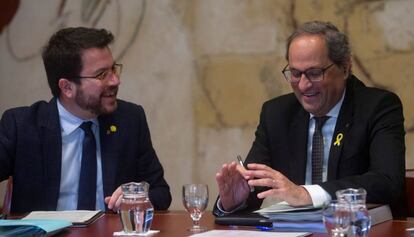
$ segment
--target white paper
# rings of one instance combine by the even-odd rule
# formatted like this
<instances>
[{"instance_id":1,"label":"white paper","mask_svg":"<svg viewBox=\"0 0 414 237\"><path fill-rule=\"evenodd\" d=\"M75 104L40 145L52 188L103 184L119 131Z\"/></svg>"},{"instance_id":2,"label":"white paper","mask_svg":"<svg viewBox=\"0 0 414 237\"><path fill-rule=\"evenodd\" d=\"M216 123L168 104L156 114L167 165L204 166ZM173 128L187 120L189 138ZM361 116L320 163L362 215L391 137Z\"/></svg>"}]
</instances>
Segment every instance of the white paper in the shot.
<instances>
[{"instance_id":1,"label":"white paper","mask_svg":"<svg viewBox=\"0 0 414 237\"><path fill-rule=\"evenodd\" d=\"M273 237L277 236L278 237L298 237L307 236L311 234L312 233L304 232L277 232L257 231L235 230L212 230L210 231L209 231L197 234L190 236L197 237L252 237L250 236L259 237L269 237L269 236Z\"/></svg>"},{"instance_id":2,"label":"white paper","mask_svg":"<svg viewBox=\"0 0 414 237\"><path fill-rule=\"evenodd\" d=\"M73 210L75 211L34 211L22 219L42 219L61 220L65 220L74 223L82 223L87 221L92 218L100 212L99 210L95 211L77 210Z\"/></svg>"},{"instance_id":3,"label":"white paper","mask_svg":"<svg viewBox=\"0 0 414 237\"><path fill-rule=\"evenodd\" d=\"M287 203L283 201L261 209L260 209L254 212L259 213L273 213L284 212L302 210L306 210L315 208L313 206L309 206L295 207L291 206Z\"/></svg>"},{"instance_id":4,"label":"white paper","mask_svg":"<svg viewBox=\"0 0 414 237\"><path fill-rule=\"evenodd\" d=\"M115 232L114 231L113 236L126 236L130 237L139 236L150 236L160 232L159 230L150 230L145 233L127 233L123 231Z\"/></svg>"}]
</instances>

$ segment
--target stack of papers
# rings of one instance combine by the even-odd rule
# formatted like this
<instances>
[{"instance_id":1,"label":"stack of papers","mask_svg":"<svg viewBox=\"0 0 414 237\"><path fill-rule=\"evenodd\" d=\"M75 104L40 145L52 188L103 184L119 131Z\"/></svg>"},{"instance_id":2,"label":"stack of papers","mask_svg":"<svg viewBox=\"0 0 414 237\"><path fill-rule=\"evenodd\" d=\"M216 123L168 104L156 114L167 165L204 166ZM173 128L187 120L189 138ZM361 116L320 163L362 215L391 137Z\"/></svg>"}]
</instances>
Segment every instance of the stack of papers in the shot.
<instances>
[{"instance_id":1,"label":"stack of papers","mask_svg":"<svg viewBox=\"0 0 414 237\"><path fill-rule=\"evenodd\" d=\"M280 202L254 212L258 213L273 222L273 229L280 231L302 231L317 232L321 233L326 232L323 222L322 217L322 209L311 206L295 207L291 206L285 202Z\"/></svg>"},{"instance_id":2,"label":"stack of papers","mask_svg":"<svg viewBox=\"0 0 414 237\"><path fill-rule=\"evenodd\" d=\"M322 221L322 208L315 208L312 206L297 207L293 207L289 205L285 202L281 202L259 210L255 211L255 212L260 214L274 221L314 221L319 222L317 221Z\"/></svg>"},{"instance_id":3,"label":"stack of papers","mask_svg":"<svg viewBox=\"0 0 414 237\"><path fill-rule=\"evenodd\" d=\"M255 212L267 218L273 222L273 229L280 231L298 231L321 232L326 232L323 222L322 215L322 208L313 208L312 206L296 207L292 207L285 202L281 202L256 211ZM392 219L391 211L388 205L367 204L368 211L371 218L371 226Z\"/></svg>"}]
</instances>

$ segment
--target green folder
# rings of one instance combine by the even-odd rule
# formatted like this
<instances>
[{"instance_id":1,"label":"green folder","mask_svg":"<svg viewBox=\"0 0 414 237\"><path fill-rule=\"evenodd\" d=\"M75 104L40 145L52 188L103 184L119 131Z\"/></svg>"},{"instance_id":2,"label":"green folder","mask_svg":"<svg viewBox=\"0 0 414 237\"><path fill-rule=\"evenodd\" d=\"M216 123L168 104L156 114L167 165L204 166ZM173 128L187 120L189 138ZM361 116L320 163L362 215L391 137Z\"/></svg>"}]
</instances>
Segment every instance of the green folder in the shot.
<instances>
[{"instance_id":1,"label":"green folder","mask_svg":"<svg viewBox=\"0 0 414 237\"><path fill-rule=\"evenodd\" d=\"M21 220L0 220L0 236L17 236L15 237L24 236L31 236L35 237L42 236L50 236L62 230L63 229L72 225L72 223L68 221L60 220L46 220L24 219L25 220L19 219Z\"/></svg>"}]
</instances>

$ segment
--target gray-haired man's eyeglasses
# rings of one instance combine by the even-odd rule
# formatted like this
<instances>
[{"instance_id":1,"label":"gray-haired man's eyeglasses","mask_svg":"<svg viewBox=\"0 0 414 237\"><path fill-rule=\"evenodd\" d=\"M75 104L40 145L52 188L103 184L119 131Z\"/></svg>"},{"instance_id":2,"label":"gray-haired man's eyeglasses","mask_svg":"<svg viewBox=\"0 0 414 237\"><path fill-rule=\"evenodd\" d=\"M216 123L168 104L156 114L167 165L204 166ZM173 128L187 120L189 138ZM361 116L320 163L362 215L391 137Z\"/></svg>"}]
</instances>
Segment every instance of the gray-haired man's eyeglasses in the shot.
<instances>
[{"instance_id":1,"label":"gray-haired man's eyeglasses","mask_svg":"<svg viewBox=\"0 0 414 237\"><path fill-rule=\"evenodd\" d=\"M289 65L286 65L282 71L283 74L286 80L291 83L297 83L301 80L302 74L305 74L306 77L309 81L314 82L322 81L324 78L324 74L327 69L328 69L335 64L333 63L323 68L311 68L304 71L296 70L298 69L288 68Z\"/></svg>"}]
</instances>

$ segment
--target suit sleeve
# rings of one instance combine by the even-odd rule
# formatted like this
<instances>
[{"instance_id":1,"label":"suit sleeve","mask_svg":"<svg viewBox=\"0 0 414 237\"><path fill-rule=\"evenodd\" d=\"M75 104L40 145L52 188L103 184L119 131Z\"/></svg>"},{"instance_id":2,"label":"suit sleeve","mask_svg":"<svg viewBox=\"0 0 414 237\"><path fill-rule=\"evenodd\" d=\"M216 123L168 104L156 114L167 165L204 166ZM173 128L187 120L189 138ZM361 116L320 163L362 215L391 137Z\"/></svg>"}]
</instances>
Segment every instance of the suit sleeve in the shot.
<instances>
[{"instance_id":1,"label":"suit sleeve","mask_svg":"<svg viewBox=\"0 0 414 237\"><path fill-rule=\"evenodd\" d=\"M365 142L367 151L360 154L355 154L356 158L361 159L366 159L368 162L368 168L363 174L340 177L336 180L328 181L320 185L333 197L335 197L335 191L340 189L352 187L357 188L361 187L367 189L367 202L372 203L395 203L398 199L402 197L404 191L405 167L405 145L404 136L405 136L402 104L398 97L392 93L388 93L383 96L381 96L378 103L374 104L373 111L366 127L366 135Z\"/></svg>"},{"instance_id":2,"label":"suit sleeve","mask_svg":"<svg viewBox=\"0 0 414 237\"><path fill-rule=\"evenodd\" d=\"M139 161L140 159L139 169L138 173L141 180L144 180L150 184L149 196L151 201L153 205L156 210L167 210L171 203L171 197L170 190L169 186L164 178L164 173L163 168L156 154L151 141L150 133L146 119L144 111L141 106L139 108L139 119L140 123L139 142Z\"/></svg>"}]
</instances>

